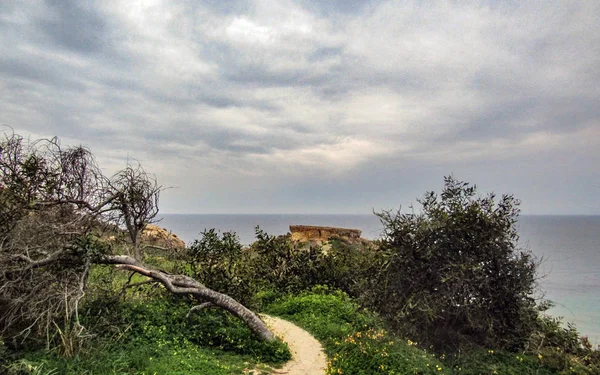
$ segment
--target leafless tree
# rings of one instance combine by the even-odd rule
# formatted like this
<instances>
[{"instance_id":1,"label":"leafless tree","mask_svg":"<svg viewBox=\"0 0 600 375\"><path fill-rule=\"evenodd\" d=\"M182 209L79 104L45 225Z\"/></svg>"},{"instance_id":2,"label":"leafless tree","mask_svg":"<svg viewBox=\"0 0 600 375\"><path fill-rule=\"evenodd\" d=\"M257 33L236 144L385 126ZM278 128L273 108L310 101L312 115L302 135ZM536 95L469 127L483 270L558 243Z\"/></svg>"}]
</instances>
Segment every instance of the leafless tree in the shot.
<instances>
[{"instance_id":1,"label":"leafless tree","mask_svg":"<svg viewBox=\"0 0 600 375\"><path fill-rule=\"evenodd\" d=\"M148 175L138 163L136 166L129 165L124 169L116 174L109 182L110 195L116 198L111 205L114 220L117 224L125 226L131 242L134 257L139 260L143 260L143 254L139 245L139 238L142 231L158 214L158 200L161 189L153 175Z\"/></svg>"}]
</instances>

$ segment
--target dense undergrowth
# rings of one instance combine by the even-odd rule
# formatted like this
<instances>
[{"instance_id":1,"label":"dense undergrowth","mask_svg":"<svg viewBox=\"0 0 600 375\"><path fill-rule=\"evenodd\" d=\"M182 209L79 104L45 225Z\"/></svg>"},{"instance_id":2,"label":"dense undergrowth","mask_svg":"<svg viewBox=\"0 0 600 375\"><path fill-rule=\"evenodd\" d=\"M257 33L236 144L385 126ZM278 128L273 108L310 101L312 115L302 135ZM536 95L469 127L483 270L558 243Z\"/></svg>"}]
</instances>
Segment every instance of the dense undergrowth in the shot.
<instances>
[{"instance_id":1,"label":"dense undergrowth","mask_svg":"<svg viewBox=\"0 0 600 375\"><path fill-rule=\"evenodd\" d=\"M165 272L193 277L210 288L228 294L251 309L283 317L307 329L323 343L329 359L328 374L570 374L600 375L600 353L572 326L563 326L559 319L544 315L550 303L534 299L537 266L531 254L517 248L515 224L518 202L506 195L497 203L493 195L478 198L470 185L448 178L441 196L429 192L422 201L423 213L384 212L379 215L385 228L382 239L372 242L352 242L336 239L322 247L293 243L289 236L271 236L257 228L257 239L248 249L241 246L236 235L207 230L187 249L177 252L161 250L145 253L145 263ZM213 307L188 314L191 307L202 301L172 295L143 276L116 270L111 266L93 265L79 310L54 314L64 321L53 320L46 332L31 333L20 341L0 341L0 370L13 374L241 374L261 363L277 366L291 357L288 347L279 341L261 343L241 321Z\"/></svg>"},{"instance_id":2,"label":"dense undergrowth","mask_svg":"<svg viewBox=\"0 0 600 375\"><path fill-rule=\"evenodd\" d=\"M85 304L81 312L81 325L86 328L83 334L71 335L65 330L58 330L54 340L49 347L29 342L27 347L14 352L4 348L0 368L8 374L60 374L71 375L137 374L141 375L178 374L240 374L262 363L272 366L278 366L291 358L288 347L279 340L272 342L262 342L256 339L248 328L236 318L220 310L209 308L187 315L193 302L182 298L173 297L156 286L144 285L126 290L119 296L118 289L109 294L109 288L119 288L127 281L125 273L106 277L114 272L110 267L98 266L92 271L90 293L96 297ZM142 278L134 275L131 282L139 282ZM65 347L77 347L65 354ZM117 298L107 298L116 294Z\"/></svg>"}]
</instances>

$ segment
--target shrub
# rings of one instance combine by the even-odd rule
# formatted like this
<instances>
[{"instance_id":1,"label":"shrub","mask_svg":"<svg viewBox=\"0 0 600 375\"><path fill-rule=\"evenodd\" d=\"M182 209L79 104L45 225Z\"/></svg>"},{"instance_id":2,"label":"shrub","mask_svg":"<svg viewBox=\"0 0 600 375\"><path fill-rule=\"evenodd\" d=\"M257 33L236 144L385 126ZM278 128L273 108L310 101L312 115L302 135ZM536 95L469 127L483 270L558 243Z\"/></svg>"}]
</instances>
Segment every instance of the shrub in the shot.
<instances>
[{"instance_id":1,"label":"shrub","mask_svg":"<svg viewBox=\"0 0 600 375\"><path fill-rule=\"evenodd\" d=\"M262 292L268 291L274 295L280 295L308 290L316 285L325 285L351 292L355 290L356 277L366 265L370 265L369 257L371 253L363 250L361 246L348 244L338 240L332 241L326 253L320 246L305 247L291 242L289 235L273 236L256 227L256 241L248 248L243 248L236 233L225 232L221 236L213 229L204 231L201 238L193 242L188 251L188 256L191 275L211 288L225 293L250 306L261 307Z\"/></svg>"},{"instance_id":2,"label":"shrub","mask_svg":"<svg viewBox=\"0 0 600 375\"><path fill-rule=\"evenodd\" d=\"M303 244L293 243L289 235L281 236L270 236L257 226L256 231L257 240L251 245L251 269L253 273L249 278L260 284L260 289L267 290L283 294L288 293L297 293L310 290L315 286L324 285L341 290L353 296L359 295L362 284L362 279L370 277L373 268L377 263L377 253L369 244L353 244L340 239L333 239L322 246L313 246L307 247Z\"/></svg>"},{"instance_id":3,"label":"shrub","mask_svg":"<svg viewBox=\"0 0 600 375\"><path fill-rule=\"evenodd\" d=\"M308 289L318 283L322 274L321 260L322 254L320 248L312 247L305 249L300 249L292 243L289 235L277 236L270 235L256 226L256 241L251 245L250 250L252 254L252 268L255 273L251 276L260 283L262 289L271 289L283 293L294 293Z\"/></svg>"},{"instance_id":4,"label":"shrub","mask_svg":"<svg viewBox=\"0 0 600 375\"><path fill-rule=\"evenodd\" d=\"M252 264L247 250L243 249L238 236L233 232L224 232L220 237L214 228L201 233L201 238L194 241L188 249L188 257L191 268L191 276L213 289L228 295L245 305L249 305L253 296L257 291L257 285L253 277Z\"/></svg>"},{"instance_id":5,"label":"shrub","mask_svg":"<svg viewBox=\"0 0 600 375\"><path fill-rule=\"evenodd\" d=\"M362 296L364 303L373 307L411 337L419 337L440 347L458 347L461 343L478 344L490 347L522 348L534 328L537 312L532 294L536 283L536 265L530 253L518 249L516 223L519 202L512 195L503 195L497 203L494 194L483 197L476 196L476 187L447 176L440 196L430 191L419 201L421 212L406 213L387 211L378 214L384 227L383 237L379 243L382 254L382 270L370 280L370 286Z\"/></svg>"}]
</instances>

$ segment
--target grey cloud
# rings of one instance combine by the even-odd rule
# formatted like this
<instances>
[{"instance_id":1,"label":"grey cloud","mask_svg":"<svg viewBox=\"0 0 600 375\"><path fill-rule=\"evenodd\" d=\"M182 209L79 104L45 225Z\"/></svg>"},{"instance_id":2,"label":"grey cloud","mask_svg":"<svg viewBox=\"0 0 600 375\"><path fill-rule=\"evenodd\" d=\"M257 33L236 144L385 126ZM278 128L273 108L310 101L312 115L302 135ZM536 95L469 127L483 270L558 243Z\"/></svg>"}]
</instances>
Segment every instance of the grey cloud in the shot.
<instances>
[{"instance_id":1,"label":"grey cloud","mask_svg":"<svg viewBox=\"0 0 600 375\"><path fill-rule=\"evenodd\" d=\"M332 0L328 1L310 0L303 0L299 2L304 5L306 8L319 13L324 16L334 16L339 13L358 14L364 11L367 7L376 5L382 1L378 0Z\"/></svg>"},{"instance_id":2,"label":"grey cloud","mask_svg":"<svg viewBox=\"0 0 600 375\"><path fill-rule=\"evenodd\" d=\"M5 82L15 88L31 89L30 85L35 84L40 84L60 88L61 91L67 90L72 91L83 91L83 86L73 75L73 71L67 68L61 67L43 59L35 61L28 59L6 59L0 61L0 71L5 77Z\"/></svg>"},{"instance_id":3,"label":"grey cloud","mask_svg":"<svg viewBox=\"0 0 600 375\"><path fill-rule=\"evenodd\" d=\"M157 169L170 179L164 185L200 180L207 172L212 178L206 194L218 194L224 186L248 200L264 202L250 190L240 188L247 183L272 189L272 203L284 210L299 210L351 212L393 207L439 185L442 175L455 172L474 182L483 182L520 192L539 210L533 189L521 186L528 174L548 173L531 182L548 181L552 172L585 185L577 193L584 197L600 182L594 136L600 120L600 34L594 14L600 7L582 3L533 5L520 3L441 4L426 6L418 2L339 1L325 2L311 0L291 2L280 9L252 1L210 2L165 3L145 24L99 2L48 2L39 9L18 2L0 3L0 41L5 47L0 59L0 123L9 123L18 131L79 140L111 161L130 156L144 160L147 170ZM516 154L510 146L540 132L565 144L539 144L535 154L523 148ZM240 17L252 26L237 40L221 29ZM260 27L272 31L272 39L252 41ZM581 198L566 195L557 199L571 200L583 213ZM177 163L189 167L185 174L176 175ZM431 159L442 151L457 158ZM558 168L559 163L572 163L567 171ZM512 172L517 160L523 171ZM552 196L550 190L539 193L547 199ZM549 159L557 166L548 171ZM180 200L195 199L185 193ZM161 16L174 14L168 22ZM577 154L577 161L564 158Z\"/></svg>"},{"instance_id":4,"label":"grey cloud","mask_svg":"<svg viewBox=\"0 0 600 375\"><path fill-rule=\"evenodd\" d=\"M46 36L54 43L58 46L71 50L83 53L102 52L110 41L107 36L107 23L100 13L95 7L95 3L91 1L75 0L46 0L46 4L50 10L49 14L39 22L38 26L41 33Z\"/></svg>"},{"instance_id":5,"label":"grey cloud","mask_svg":"<svg viewBox=\"0 0 600 375\"><path fill-rule=\"evenodd\" d=\"M230 0L225 2L221 0L204 0L201 2L201 6L209 9L217 14L221 15L242 14L247 12L253 8L252 1L246 0ZM188 10L197 8L200 6L198 1L192 0L188 0L184 2L186 7Z\"/></svg>"}]
</instances>

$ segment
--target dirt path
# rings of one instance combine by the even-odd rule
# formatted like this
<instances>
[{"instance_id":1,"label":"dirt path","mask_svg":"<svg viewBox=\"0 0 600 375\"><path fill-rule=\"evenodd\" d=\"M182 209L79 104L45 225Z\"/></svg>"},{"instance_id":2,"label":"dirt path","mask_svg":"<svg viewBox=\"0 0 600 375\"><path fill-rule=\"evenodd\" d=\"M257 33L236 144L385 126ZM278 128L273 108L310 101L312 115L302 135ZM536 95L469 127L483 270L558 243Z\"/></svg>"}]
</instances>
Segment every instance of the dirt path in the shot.
<instances>
[{"instance_id":1,"label":"dirt path","mask_svg":"<svg viewBox=\"0 0 600 375\"><path fill-rule=\"evenodd\" d=\"M277 336L287 343L292 354L292 358L283 368L272 371L275 374L298 375L324 375L327 364L327 360L320 343L314 337L304 330L292 323L279 318L266 315L261 315L261 317Z\"/></svg>"}]
</instances>

